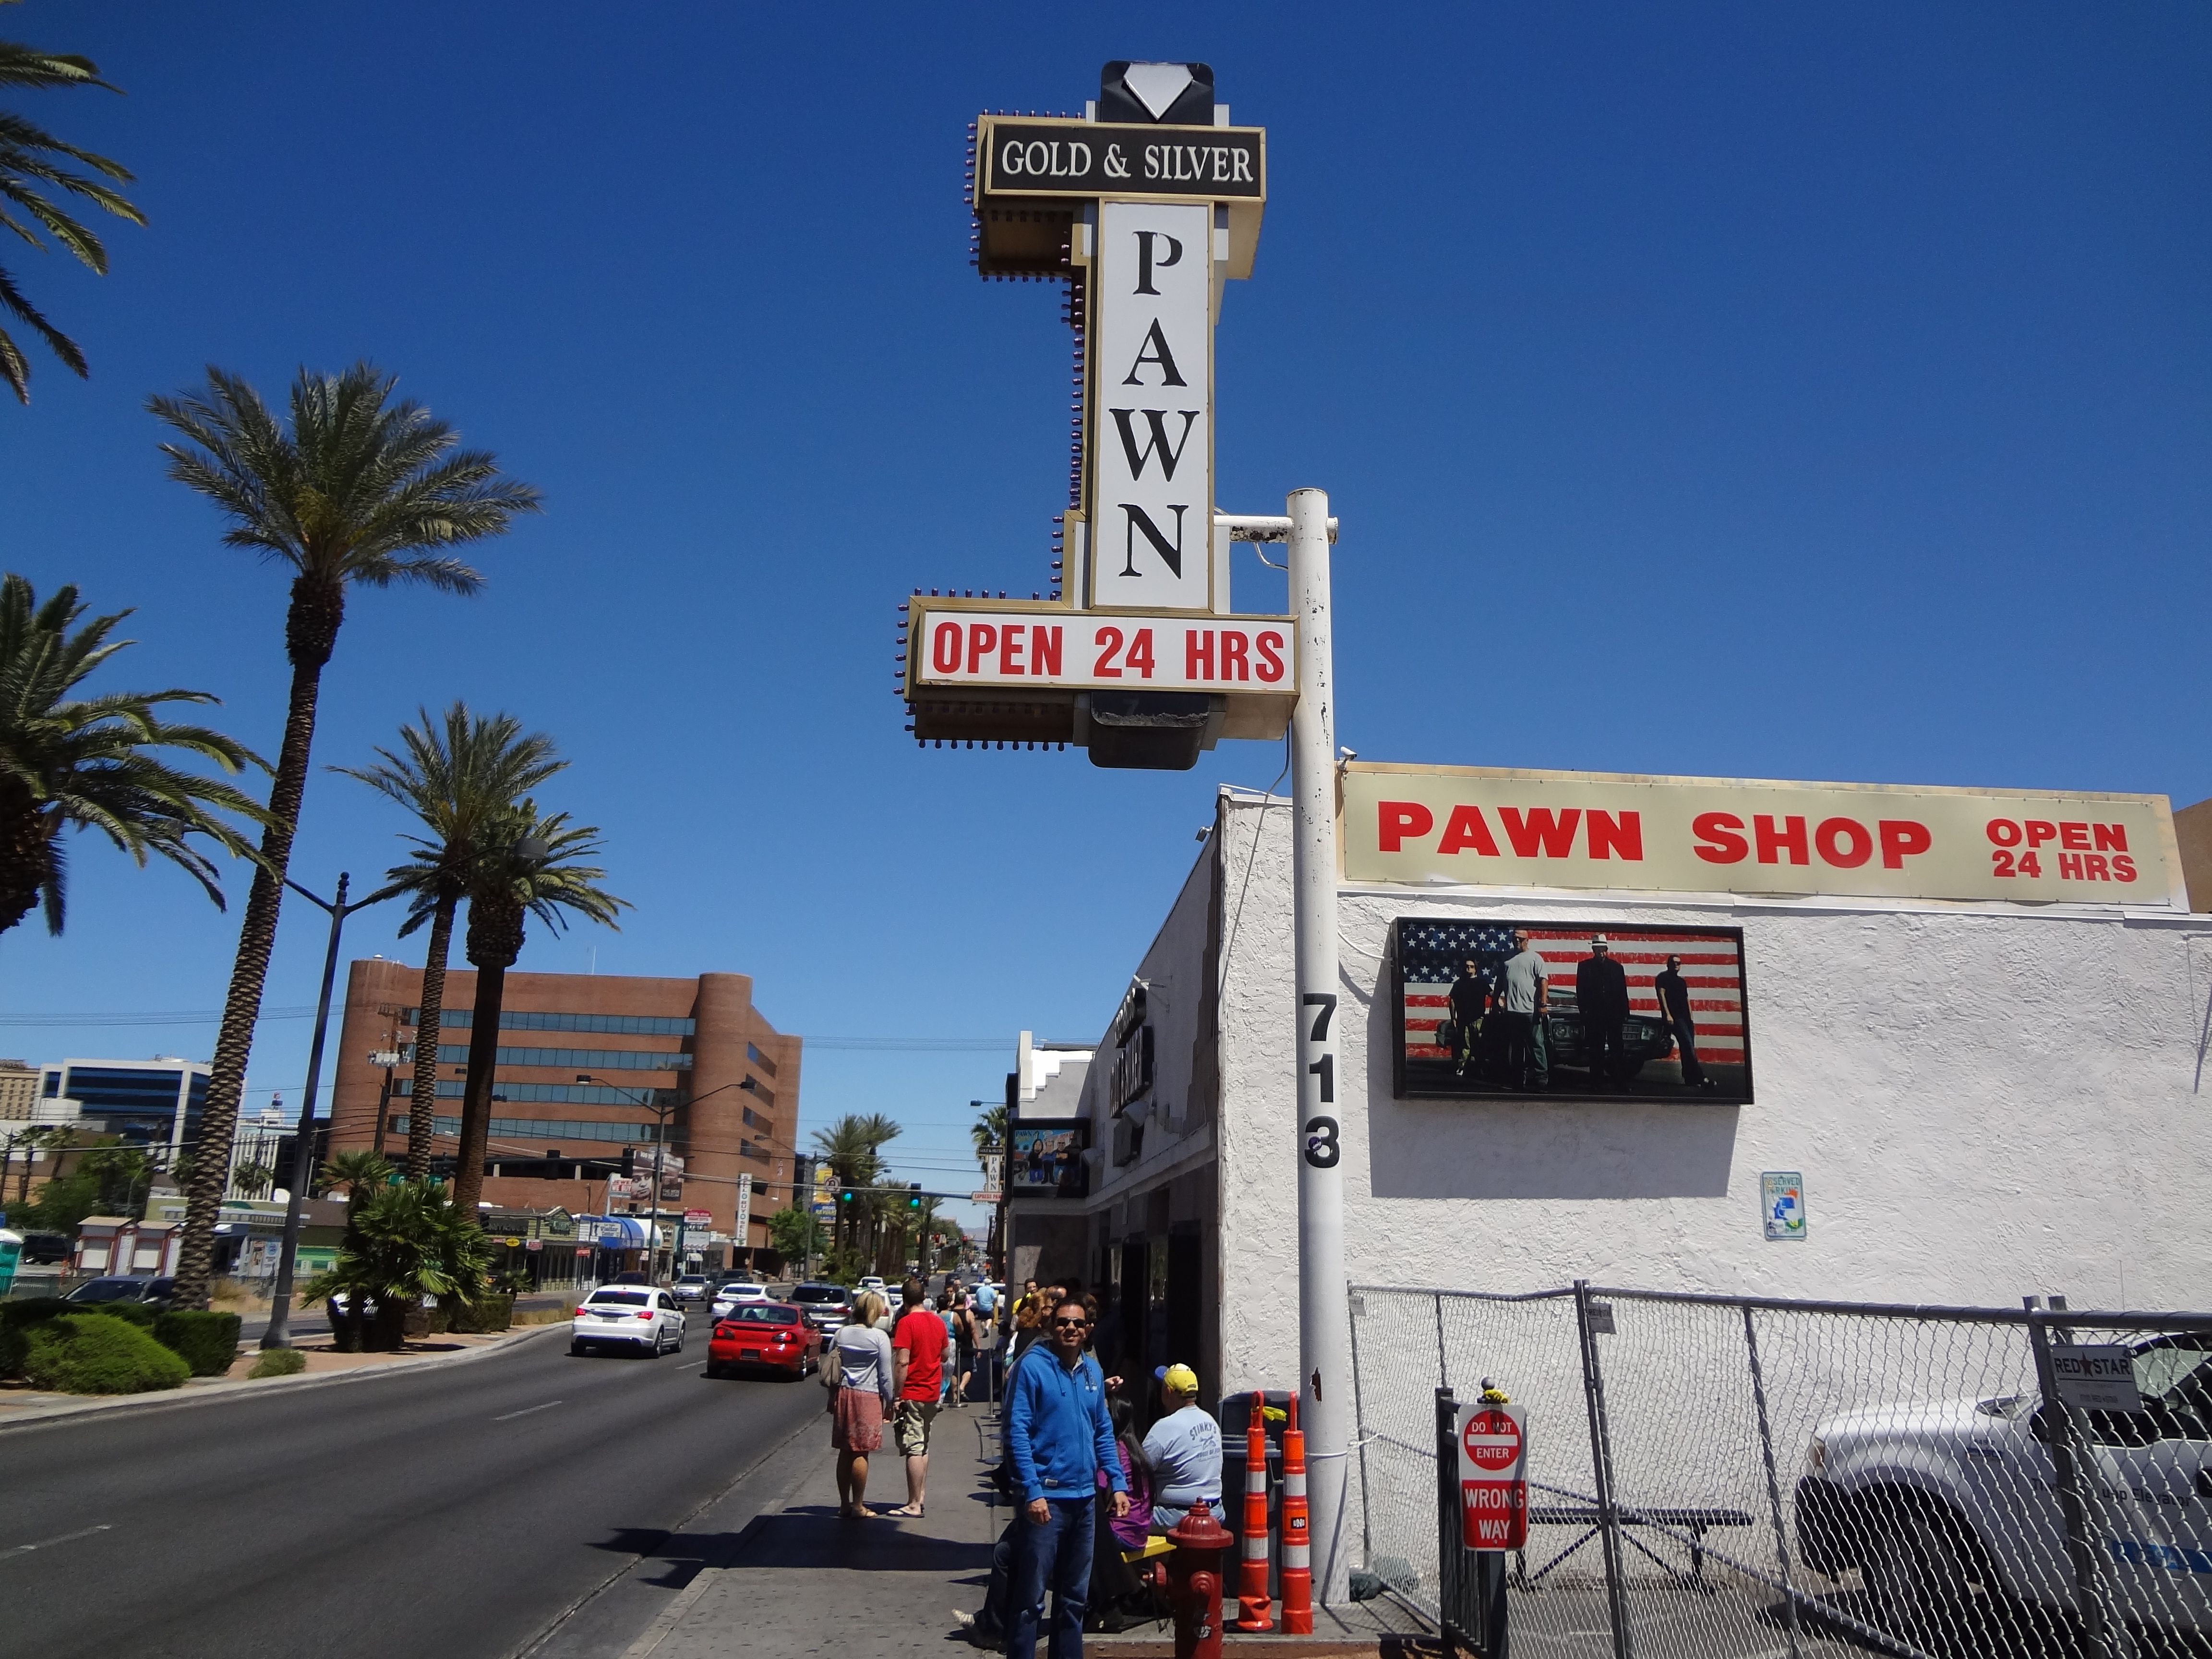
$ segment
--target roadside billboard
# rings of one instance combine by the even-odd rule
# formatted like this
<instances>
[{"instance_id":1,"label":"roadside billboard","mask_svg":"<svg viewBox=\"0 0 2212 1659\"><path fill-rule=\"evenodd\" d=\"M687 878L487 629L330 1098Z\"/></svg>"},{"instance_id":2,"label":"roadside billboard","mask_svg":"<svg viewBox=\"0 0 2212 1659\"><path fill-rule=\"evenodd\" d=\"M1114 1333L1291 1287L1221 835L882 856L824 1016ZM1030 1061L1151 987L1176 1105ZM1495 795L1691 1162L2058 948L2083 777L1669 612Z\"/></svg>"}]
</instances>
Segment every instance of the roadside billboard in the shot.
<instances>
[{"instance_id":1,"label":"roadside billboard","mask_svg":"<svg viewBox=\"0 0 2212 1659\"><path fill-rule=\"evenodd\" d=\"M1753 1099L1750 1030L1741 930L1514 919L1401 917L1393 923L1395 1092L1400 1097L1559 1099L1746 1103Z\"/></svg>"},{"instance_id":2,"label":"roadside billboard","mask_svg":"<svg viewBox=\"0 0 2212 1659\"><path fill-rule=\"evenodd\" d=\"M1343 876L1351 882L2079 903L2188 908L2167 798L2164 796L1791 782L1349 763L1342 771L1340 837Z\"/></svg>"}]
</instances>

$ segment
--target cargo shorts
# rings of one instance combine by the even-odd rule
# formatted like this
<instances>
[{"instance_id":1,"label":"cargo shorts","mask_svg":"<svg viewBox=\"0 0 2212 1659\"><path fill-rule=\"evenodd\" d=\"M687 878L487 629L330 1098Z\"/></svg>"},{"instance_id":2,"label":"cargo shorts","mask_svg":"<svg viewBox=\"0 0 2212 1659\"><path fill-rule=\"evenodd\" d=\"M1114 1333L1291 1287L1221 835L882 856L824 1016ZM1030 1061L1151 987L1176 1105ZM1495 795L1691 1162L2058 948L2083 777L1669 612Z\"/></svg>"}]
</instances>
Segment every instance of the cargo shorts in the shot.
<instances>
[{"instance_id":1,"label":"cargo shorts","mask_svg":"<svg viewBox=\"0 0 2212 1659\"><path fill-rule=\"evenodd\" d=\"M939 1407L937 1401L901 1399L896 1403L894 1422L894 1429L897 1449L901 1455L909 1457L922 1456L927 1455L930 1430Z\"/></svg>"}]
</instances>

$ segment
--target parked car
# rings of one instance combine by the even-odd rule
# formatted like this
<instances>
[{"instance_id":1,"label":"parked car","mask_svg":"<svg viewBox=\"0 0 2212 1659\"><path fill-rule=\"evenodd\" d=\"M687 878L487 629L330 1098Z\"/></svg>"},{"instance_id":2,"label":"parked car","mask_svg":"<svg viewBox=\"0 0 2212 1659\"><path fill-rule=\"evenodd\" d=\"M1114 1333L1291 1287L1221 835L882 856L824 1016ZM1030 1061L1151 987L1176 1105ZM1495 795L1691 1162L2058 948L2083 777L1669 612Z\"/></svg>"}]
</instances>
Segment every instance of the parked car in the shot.
<instances>
[{"instance_id":1,"label":"parked car","mask_svg":"<svg viewBox=\"0 0 2212 1659\"><path fill-rule=\"evenodd\" d=\"M806 1375L817 1365L817 1343L800 1309L794 1304L762 1302L740 1304L716 1323L710 1337L707 1376L720 1377L745 1365L773 1368L793 1381Z\"/></svg>"},{"instance_id":2,"label":"parked car","mask_svg":"<svg viewBox=\"0 0 2212 1659\"><path fill-rule=\"evenodd\" d=\"M1880 1406L1842 1413L1817 1424L1796 1492L1797 1538L1806 1565L1826 1575L1858 1569L1878 1619L1893 1632L1929 1646L1969 1617L1977 1586L1991 1602L2015 1601L2070 1613L2075 1587L2050 1447L2054 1414L2035 1392L1986 1399ZM2092 1536L2100 1572L2122 1616L2130 1622L2203 1631L2212 1627L2212 1334L2160 1335L2128 1345L2142 1411L2077 1413L2077 1469L2092 1508Z\"/></svg>"},{"instance_id":3,"label":"parked car","mask_svg":"<svg viewBox=\"0 0 2212 1659\"><path fill-rule=\"evenodd\" d=\"M609 1283L617 1285L648 1285L652 1282L648 1274L641 1270L629 1270L618 1273Z\"/></svg>"},{"instance_id":4,"label":"parked car","mask_svg":"<svg viewBox=\"0 0 2212 1659\"><path fill-rule=\"evenodd\" d=\"M671 1289L679 1303L691 1303L706 1299L709 1288L709 1282L704 1274L686 1273L678 1277Z\"/></svg>"},{"instance_id":5,"label":"parked car","mask_svg":"<svg viewBox=\"0 0 2212 1659\"><path fill-rule=\"evenodd\" d=\"M581 1355L598 1348L616 1347L642 1351L654 1358L667 1351L682 1352L686 1328L684 1314L671 1291L650 1286L610 1286L594 1291L578 1308L572 1324L571 1355Z\"/></svg>"},{"instance_id":6,"label":"parked car","mask_svg":"<svg viewBox=\"0 0 2212 1659\"><path fill-rule=\"evenodd\" d=\"M843 1286L823 1283L804 1283L794 1287L788 1300L799 1308L808 1326L826 1338L834 1335L851 1317L851 1300Z\"/></svg>"},{"instance_id":7,"label":"parked car","mask_svg":"<svg viewBox=\"0 0 2212 1659\"><path fill-rule=\"evenodd\" d=\"M173 1279L168 1277L105 1276L84 1281L70 1291L63 1299L75 1303L90 1304L136 1302L166 1309L173 1299Z\"/></svg>"},{"instance_id":8,"label":"parked car","mask_svg":"<svg viewBox=\"0 0 2212 1659\"><path fill-rule=\"evenodd\" d=\"M56 1232L29 1232L23 1234L20 1260L23 1264L44 1266L62 1264L69 1261L73 1250L72 1242L68 1235Z\"/></svg>"},{"instance_id":9,"label":"parked car","mask_svg":"<svg viewBox=\"0 0 2212 1659\"><path fill-rule=\"evenodd\" d=\"M755 1283L741 1281L724 1285L715 1294L712 1305L712 1316L718 1319L726 1316L732 1309L741 1304L763 1304L770 1300L767 1286Z\"/></svg>"}]
</instances>

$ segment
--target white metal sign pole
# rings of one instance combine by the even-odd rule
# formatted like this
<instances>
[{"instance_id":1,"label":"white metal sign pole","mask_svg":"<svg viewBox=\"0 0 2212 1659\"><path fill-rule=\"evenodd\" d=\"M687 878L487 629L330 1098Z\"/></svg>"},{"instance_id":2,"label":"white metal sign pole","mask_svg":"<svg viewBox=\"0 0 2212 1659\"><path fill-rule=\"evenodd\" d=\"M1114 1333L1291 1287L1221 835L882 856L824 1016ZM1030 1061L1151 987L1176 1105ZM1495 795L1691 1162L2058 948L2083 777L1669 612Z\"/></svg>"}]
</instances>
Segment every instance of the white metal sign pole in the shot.
<instances>
[{"instance_id":1,"label":"white metal sign pole","mask_svg":"<svg viewBox=\"0 0 2212 1659\"><path fill-rule=\"evenodd\" d=\"M1337 866L1328 502L1324 490L1305 488L1289 495L1288 576L1297 628L1298 697L1292 714L1296 942L1298 1008L1299 1288L1302 1417L1310 1465L1309 1494L1317 1594L1324 1604L1343 1599L1347 1570L1343 1534L1352 1383L1343 1219L1342 1155L1337 1056L1338 1017Z\"/></svg>"}]
</instances>

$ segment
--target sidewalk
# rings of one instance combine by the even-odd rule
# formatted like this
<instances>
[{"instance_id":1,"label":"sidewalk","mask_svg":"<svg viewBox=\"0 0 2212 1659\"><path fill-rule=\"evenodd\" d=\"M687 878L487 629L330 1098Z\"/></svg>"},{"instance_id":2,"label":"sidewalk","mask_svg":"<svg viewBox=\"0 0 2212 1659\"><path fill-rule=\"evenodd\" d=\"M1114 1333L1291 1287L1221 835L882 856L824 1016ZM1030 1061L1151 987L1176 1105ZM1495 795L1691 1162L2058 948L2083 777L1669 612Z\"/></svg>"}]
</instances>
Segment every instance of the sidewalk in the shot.
<instances>
[{"instance_id":1,"label":"sidewalk","mask_svg":"<svg viewBox=\"0 0 2212 1659\"><path fill-rule=\"evenodd\" d=\"M722 1659L733 1650L843 1659L948 1658L978 1652L955 1627L954 1609L973 1612L982 1604L993 1545L1012 1513L982 1474L996 1459L996 1412L977 1406L938 1418L925 1519L840 1519L825 1417L818 1432L804 1436L813 1462L794 1481L780 1510L754 1518L720 1561L706 1564L635 1641L611 1659ZM1315 1637L1229 1637L1227 1649L1279 1659L1376 1659L1388 1632L1420 1630L1388 1603L1317 1613ZM1149 1659L1174 1653L1172 1627L1146 1627L1116 1635L1085 1635L1085 1650L1115 1659ZM871 1460L870 1506L882 1510L905 1501L903 1464L889 1449Z\"/></svg>"}]
</instances>

